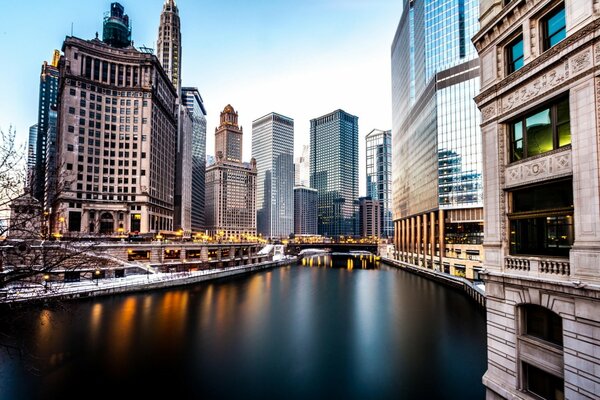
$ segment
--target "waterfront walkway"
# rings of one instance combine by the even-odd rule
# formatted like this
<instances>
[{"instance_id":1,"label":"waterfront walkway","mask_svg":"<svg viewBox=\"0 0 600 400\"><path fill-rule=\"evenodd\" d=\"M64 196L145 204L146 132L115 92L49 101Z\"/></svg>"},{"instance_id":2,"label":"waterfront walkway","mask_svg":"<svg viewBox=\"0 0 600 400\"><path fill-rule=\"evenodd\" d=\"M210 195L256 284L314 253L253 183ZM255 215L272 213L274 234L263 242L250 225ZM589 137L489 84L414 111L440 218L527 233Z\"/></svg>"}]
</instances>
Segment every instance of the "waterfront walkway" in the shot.
<instances>
[{"instance_id":1,"label":"waterfront walkway","mask_svg":"<svg viewBox=\"0 0 600 400\"><path fill-rule=\"evenodd\" d=\"M46 287L39 284L31 285L16 285L10 286L0 299L0 303L20 303L36 301L57 300L63 300L135 292L181 286L258 271L289 265L296 262L296 257L277 261L268 261L255 264L224 268L197 271L156 273L143 275L132 275L121 278L94 279L81 282L48 282Z\"/></svg>"}]
</instances>

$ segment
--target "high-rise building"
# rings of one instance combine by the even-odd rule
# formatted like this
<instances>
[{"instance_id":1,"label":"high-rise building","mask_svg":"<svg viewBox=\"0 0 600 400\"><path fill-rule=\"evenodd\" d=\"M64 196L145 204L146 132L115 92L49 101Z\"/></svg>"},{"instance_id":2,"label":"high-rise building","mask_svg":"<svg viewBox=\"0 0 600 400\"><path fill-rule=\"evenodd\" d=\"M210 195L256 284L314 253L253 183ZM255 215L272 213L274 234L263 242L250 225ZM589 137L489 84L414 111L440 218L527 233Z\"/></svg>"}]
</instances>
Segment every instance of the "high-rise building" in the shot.
<instances>
[{"instance_id":1,"label":"high-rise building","mask_svg":"<svg viewBox=\"0 0 600 400\"><path fill-rule=\"evenodd\" d=\"M296 157L294 162L295 182L295 186L303 186L310 187L310 145L303 145L300 156Z\"/></svg>"},{"instance_id":2,"label":"high-rise building","mask_svg":"<svg viewBox=\"0 0 600 400\"><path fill-rule=\"evenodd\" d=\"M381 201L368 197L362 197L358 199L359 207L359 233L362 238L380 238L381 234Z\"/></svg>"},{"instance_id":3,"label":"high-rise building","mask_svg":"<svg viewBox=\"0 0 600 400\"><path fill-rule=\"evenodd\" d=\"M595 73L600 55L600 46L595 38L600 34L600 16L591 3L582 0L514 2L495 2L487 0L481 2L481 30L472 37L481 59L481 91L475 98L482 114L485 239L484 279L486 292L488 367L483 379L487 399L597 399L600 393L600 155L600 81Z\"/></svg>"},{"instance_id":4,"label":"high-rise building","mask_svg":"<svg viewBox=\"0 0 600 400\"><path fill-rule=\"evenodd\" d=\"M32 194L44 207L48 206L43 204L44 199L45 181L46 156L47 152L46 146L49 127L49 119L51 107L57 107L58 86L59 76L57 50L56 50L51 64L44 62L41 69L40 81L39 98L37 132L35 173L33 177Z\"/></svg>"},{"instance_id":5,"label":"high-rise building","mask_svg":"<svg viewBox=\"0 0 600 400\"><path fill-rule=\"evenodd\" d=\"M66 234L105 234L132 232L157 232L161 230L173 230L173 219L177 125L176 91L155 55L139 51L130 44L123 47L129 24L123 9L112 4L111 15L104 20L104 41L66 37L62 49L64 54L60 63L61 82L58 101L57 163L62 172L57 176L58 188L53 208L54 220L60 222L54 227Z\"/></svg>"},{"instance_id":6,"label":"high-rise building","mask_svg":"<svg viewBox=\"0 0 600 400\"><path fill-rule=\"evenodd\" d=\"M174 226L176 230L180 230L184 236L188 236L192 230L192 214L192 156L193 122L191 113L185 106L178 104L179 115L178 124L178 132L176 144L175 177L174 212Z\"/></svg>"},{"instance_id":7,"label":"high-rise building","mask_svg":"<svg viewBox=\"0 0 600 400\"><path fill-rule=\"evenodd\" d=\"M379 201L381 205L380 209L381 213L380 220L381 224L380 231L380 237L393 238L394 228L392 214L392 200L391 196L392 184L391 176L392 172L391 163L392 157L391 134L391 130L384 131L375 129L366 135L366 192L368 197Z\"/></svg>"},{"instance_id":8,"label":"high-rise building","mask_svg":"<svg viewBox=\"0 0 600 400\"><path fill-rule=\"evenodd\" d=\"M191 115L192 123L192 138L191 142L192 156L191 179L191 224L192 230L197 232L205 229L205 186L206 164L206 110L201 96L197 88L189 87L183 87L181 101Z\"/></svg>"},{"instance_id":9,"label":"high-rise building","mask_svg":"<svg viewBox=\"0 0 600 400\"><path fill-rule=\"evenodd\" d=\"M48 131L46 137L46 154L45 159L46 163L45 168L45 172L44 199L43 203L50 207L54 202L59 189L57 186L58 181L57 181L61 168L57 161L57 152L58 128L57 124L58 118L58 112L53 106L50 110L48 117Z\"/></svg>"},{"instance_id":10,"label":"high-rise building","mask_svg":"<svg viewBox=\"0 0 600 400\"><path fill-rule=\"evenodd\" d=\"M38 134L38 125L34 123L29 129L28 143L27 162L27 180L26 185L30 192L32 189L33 181L34 173L35 175L36 159L37 142Z\"/></svg>"},{"instance_id":11,"label":"high-rise building","mask_svg":"<svg viewBox=\"0 0 600 400\"><path fill-rule=\"evenodd\" d=\"M473 99L479 89L479 59L470 39L478 29L478 14L479 2L475 0L445 1L422 0L406 1L391 50L393 120L392 139L394 168L392 174L395 244L399 259L412 264L470 278L476 278L482 256L483 220L482 155L481 151L480 114Z\"/></svg>"},{"instance_id":12,"label":"high-rise building","mask_svg":"<svg viewBox=\"0 0 600 400\"><path fill-rule=\"evenodd\" d=\"M174 0L165 0L160 18L157 46L157 56L166 73L176 88L179 95L181 92L181 43L180 20L178 8Z\"/></svg>"},{"instance_id":13,"label":"high-rise building","mask_svg":"<svg viewBox=\"0 0 600 400\"><path fill-rule=\"evenodd\" d=\"M318 233L325 236L357 235L357 208L355 203L358 197L358 117L349 114L342 110L338 110L310 121L310 186L318 191Z\"/></svg>"},{"instance_id":14,"label":"high-rise building","mask_svg":"<svg viewBox=\"0 0 600 400\"><path fill-rule=\"evenodd\" d=\"M294 230L294 194L293 190L294 184L294 167L293 160L294 138L294 120L273 112L253 121L252 129L252 155L257 164L257 191L256 195L257 209L257 232L265 237L288 237Z\"/></svg>"},{"instance_id":15,"label":"high-rise building","mask_svg":"<svg viewBox=\"0 0 600 400\"><path fill-rule=\"evenodd\" d=\"M317 222L317 191L318 190L303 186L294 187L294 235L315 235L318 233Z\"/></svg>"},{"instance_id":16,"label":"high-rise building","mask_svg":"<svg viewBox=\"0 0 600 400\"><path fill-rule=\"evenodd\" d=\"M216 235L224 240L243 240L247 235L256 236L256 178L257 174L256 161L252 158L250 163L242 163L242 140L243 130L238 124L238 114L231 105L227 105L220 115L220 124L215 133L215 148L216 158L215 163L206 168L206 228L209 234Z\"/></svg>"}]
</instances>

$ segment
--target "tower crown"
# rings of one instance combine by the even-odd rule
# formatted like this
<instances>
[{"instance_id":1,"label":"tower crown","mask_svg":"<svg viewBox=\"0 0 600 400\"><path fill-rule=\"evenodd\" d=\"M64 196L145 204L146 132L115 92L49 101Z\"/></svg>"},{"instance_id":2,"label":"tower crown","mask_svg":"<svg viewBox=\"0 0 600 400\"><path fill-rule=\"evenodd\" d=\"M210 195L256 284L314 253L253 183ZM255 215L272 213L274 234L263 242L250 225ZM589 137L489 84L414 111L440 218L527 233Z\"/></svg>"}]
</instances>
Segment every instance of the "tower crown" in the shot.
<instances>
[{"instance_id":1,"label":"tower crown","mask_svg":"<svg viewBox=\"0 0 600 400\"><path fill-rule=\"evenodd\" d=\"M228 104L221 113L220 118L220 125L221 127L226 126L233 126L237 128L238 126L238 114L230 104Z\"/></svg>"},{"instance_id":2,"label":"tower crown","mask_svg":"<svg viewBox=\"0 0 600 400\"><path fill-rule=\"evenodd\" d=\"M103 26L103 42L111 46L119 48L124 48L131 45L131 29L129 23L129 17L124 12L124 7L119 3L115 2L111 4L110 14L105 15Z\"/></svg>"}]
</instances>

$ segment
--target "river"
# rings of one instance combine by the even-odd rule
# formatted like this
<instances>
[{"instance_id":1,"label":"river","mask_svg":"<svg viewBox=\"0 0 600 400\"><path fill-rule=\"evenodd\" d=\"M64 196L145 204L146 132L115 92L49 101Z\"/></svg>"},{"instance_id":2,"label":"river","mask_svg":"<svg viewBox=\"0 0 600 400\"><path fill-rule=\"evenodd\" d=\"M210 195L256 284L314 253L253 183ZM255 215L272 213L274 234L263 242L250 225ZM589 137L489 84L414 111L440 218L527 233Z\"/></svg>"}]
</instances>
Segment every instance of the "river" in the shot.
<instances>
[{"instance_id":1,"label":"river","mask_svg":"<svg viewBox=\"0 0 600 400\"><path fill-rule=\"evenodd\" d=\"M0 399L116 397L129 387L135 398L171 393L169 398L354 399L483 399L485 394L481 379L486 367L485 313L478 305L460 292L401 270L380 266L371 259L367 264L343 259L329 263L315 260L312 264L294 266L183 288L70 302L47 308L41 307L2 312L4 322L0 327L0 343L11 343L17 347L0 347Z\"/></svg>"}]
</instances>

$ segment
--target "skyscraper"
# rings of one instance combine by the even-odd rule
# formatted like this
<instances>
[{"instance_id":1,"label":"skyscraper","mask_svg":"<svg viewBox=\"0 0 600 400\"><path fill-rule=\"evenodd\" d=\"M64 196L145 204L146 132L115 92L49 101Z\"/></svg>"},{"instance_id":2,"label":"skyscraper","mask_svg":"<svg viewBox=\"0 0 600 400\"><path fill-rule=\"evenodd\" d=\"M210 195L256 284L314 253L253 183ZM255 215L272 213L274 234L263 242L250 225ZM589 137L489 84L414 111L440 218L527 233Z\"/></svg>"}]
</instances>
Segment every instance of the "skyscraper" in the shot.
<instances>
[{"instance_id":1,"label":"skyscraper","mask_svg":"<svg viewBox=\"0 0 600 400\"><path fill-rule=\"evenodd\" d=\"M31 192L33 183L33 178L35 173L36 159L37 142L38 132L38 125L34 123L29 129L28 143L27 164L27 180L26 185Z\"/></svg>"},{"instance_id":2,"label":"skyscraper","mask_svg":"<svg viewBox=\"0 0 600 400\"><path fill-rule=\"evenodd\" d=\"M368 197L362 197L358 199L359 207L359 233L361 237L368 238L379 238L381 235L381 201Z\"/></svg>"},{"instance_id":3,"label":"skyscraper","mask_svg":"<svg viewBox=\"0 0 600 400\"><path fill-rule=\"evenodd\" d=\"M220 114L220 124L215 133L215 146L216 162L206 168L206 228L211 235L216 235L225 240L233 239L239 240L248 235L256 235L256 161L252 158L250 163L242 163L242 140L243 130L238 124L238 113L228 104Z\"/></svg>"},{"instance_id":4,"label":"skyscraper","mask_svg":"<svg viewBox=\"0 0 600 400\"><path fill-rule=\"evenodd\" d=\"M253 121L252 130L252 154L257 163L257 192L256 196L257 208L257 232L266 237L286 237L294 231L294 194L293 190L294 184L294 168L293 159L294 137L294 120L273 112Z\"/></svg>"},{"instance_id":5,"label":"skyscraper","mask_svg":"<svg viewBox=\"0 0 600 400\"><path fill-rule=\"evenodd\" d=\"M310 121L310 186L318 191L318 233L327 236L353 235L357 234L357 209L355 202L358 197L358 118L342 110L338 110Z\"/></svg>"},{"instance_id":6,"label":"skyscraper","mask_svg":"<svg viewBox=\"0 0 600 400\"><path fill-rule=\"evenodd\" d=\"M182 105L186 107L192 118L192 138L191 142L192 154L191 181L191 225L193 231L200 231L205 229L205 186L206 164L206 110L201 96L197 88L189 87L182 87Z\"/></svg>"},{"instance_id":7,"label":"skyscraper","mask_svg":"<svg viewBox=\"0 0 600 400\"><path fill-rule=\"evenodd\" d=\"M116 232L156 232L160 230L173 230L173 219L177 122L176 91L154 54L139 51L130 44L123 48L125 32L129 32L129 22L122 7L111 6L111 16L105 19L103 36L107 42L66 37L62 49L64 54L60 63L61 86L59 96L57 142L57 164L62 169L57 178L59 188L53 208L54 220L62 222L54 227L70 235L91 234L107 235ZM120 27L119 34L115 34L115 26Z\"/></svg>"},{"instance_id":8,"label":"skyscraper","mask_svg":"<svg viewBox=\"0 0 600 400\"><path fill-rule=\"evenodd\" d=\"M165 0L160 18L157 46L157 56L166 73L180 95L181 91L181 38L179 10L174 0Z\"/></svg>"},{"instance_id":9,"label":"skyscraper","mask_svg":"<svg viewBox=\"0 0 600 400\"><path fill-rule=\"evenodd\" d=\"M391 130L385 131L374 129L366 136L366 172L367 196L375 200L379 201L381 205L380 209L381 215L379 219L381 224L380 231L380 236L388 238L393 238L394 229L393 225L391 197L391 187L392 183L391 178L392 171L391 164L392 155L391 136Z\"/></svg>"},{"instance_id":10,"label":"skyscraper","mask_svg":"<svg viewBox=\"0 0 600 400\"><path fill-rule=\"evenodd\" d=\"M33 197L37 199L43 206L48 206L43 204L44 199L45 181L46 155L47 151L46 147L49 122L50 111L52 107L56 108L57 104L59 71L58 70L58 51L56 50L51 64L44 62L41 69L40 82L37 132L35 172L33 178Z\"/></svg>"},{"instance_id":11,"label":"skyscraper","mask_svg":"<svg viewBox=\"0 0 600 400\"><path fill-rule=\"evenodd\" d=\"M295 178L295 186L303 186L310 187L310 145L303 145L300 156L296 157L294 162Z\"/></svg>"},{"instance_id":12,"label":"skyscraper","mask_svg":"<svg viewBox=\"0 0 600 400\"><path fill-rule=\"evenodd\" d=\"M394 168L392 173L394 198L395 243L401 259L414 264L472 278L476 277L482 255L483 224L481 135L479 127L480 116L473 99L479 89L479 60L470 39L478 29L478 0L448 1L419 0L407 1L392 45L393 159Z\"/></svg>"},{"instance_id":13,"label":"skyscraper","mask_svg":"<svg viewBox=\"0 0 600 400\"><path fill-rule=\"evenodd\" d=\"M182 231L183 235L188 236L192 230L191 222L192 196L192 153L193 125L192 116L188 109L178 102L179 117L178 120L178 132L176 144L175 177L174 210L174 229Z\"/></svg>"},{"instance_id":14,"label":"skyscraper","mask_svg":"<svg viewBox=\"0 0 600 400\"><path fill-rule=\"evenodd\" d=\"M299 235L316 235L318 231L317 224L317 190L308 187L300 186L294 188L294 234Z\"/></svg>"}]
</instances>

